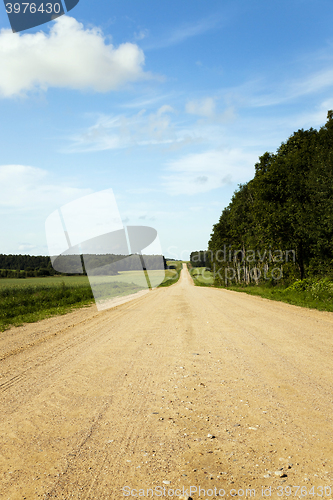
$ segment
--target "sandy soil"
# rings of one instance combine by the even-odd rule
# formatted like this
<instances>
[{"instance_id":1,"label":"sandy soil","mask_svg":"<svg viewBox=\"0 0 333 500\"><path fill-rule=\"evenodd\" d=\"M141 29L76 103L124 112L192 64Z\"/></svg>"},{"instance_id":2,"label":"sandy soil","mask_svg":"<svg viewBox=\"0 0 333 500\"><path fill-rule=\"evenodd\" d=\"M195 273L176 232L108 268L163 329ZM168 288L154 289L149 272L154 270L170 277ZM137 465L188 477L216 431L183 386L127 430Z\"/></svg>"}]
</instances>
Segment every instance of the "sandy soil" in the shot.
<instances>
[{"instance_id":1,"label":"sandy soil","mask_svg":"<svg viewBox=\"0 0 333 500\"><path fill-rule=\"evenodd\" d=\"M171 287L154 290L132 301L101 312L95 306L78 310L70 314L3 332L0 337L1 378L0 383L1 412L0 441L1 499L97 499L126 498L128 491L146 493L148 488L155 488L154 495L159 495L163 486L165 495L179 496L182 489L194 499L223 497L253 497L253 490L262 498L262 487L271 498L286 497L292 485L292 496L333 499L332 459L333 455L332 396L333 314L314 311L220 289L194 287L188 273L184 268L180 281Z\"/></svg>"}]
</instances>

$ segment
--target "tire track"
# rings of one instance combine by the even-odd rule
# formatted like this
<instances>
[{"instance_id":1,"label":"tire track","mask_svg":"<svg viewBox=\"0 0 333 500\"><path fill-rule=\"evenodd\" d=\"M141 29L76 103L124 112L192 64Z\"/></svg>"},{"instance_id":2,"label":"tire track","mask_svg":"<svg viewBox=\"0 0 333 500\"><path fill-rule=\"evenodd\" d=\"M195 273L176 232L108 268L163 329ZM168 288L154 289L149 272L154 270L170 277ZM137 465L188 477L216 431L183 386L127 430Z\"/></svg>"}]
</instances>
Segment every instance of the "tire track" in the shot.
<instances>
[{"instance_id":1,"label":"tire track","mask_svg":"<svg viewBox=\"0 0 333 500\"><path fill-rule=\"evenodd\" d=\"M71 325L37 341L9 352L0 359L0 363L11 356L25 354L28 349L36 348L48 341L52 340L58 343L62 343L64 339L62 335L67 334L75 338L65 339L66 346L59 345L53 346L53 349L49 355L43 353L43 359L37 362L35 359L37 353L33 352L25 363L28 364L30 359L31 366L9 378L8 380L0 384L0 394L5 392L17 384L22 384L23 381L32 376L32 372L50 363L57 363L59 358L65 353L69 352L74 348L78 349L84 345L86 349L105 336L103 329L107 327L110 321L110 315L113 322L122 317L125 312L122 310L116 311L112 310L103 312L100 317L97 313L88 320L84 320L73 325ZM48 368L46 373L44 373L44 382L56 373L60 371L64 365L68 360L64 359L60 364L53 369ZM87 332L80 332L79 336L75 336L76 330L82 326L86 326ZM92 327L97 328L98 332L91 333ZM126 310L131 309L134 305L127 305ZM26 393L25 387L21 387L22 392Z\"/></svg>"},{"instance_id":2,"label":"tire track","mask_svg":"<svg viewBox=\"0 0 333 500\"><path fill-rule=\"evenodd\" d=\"M113 405L108 404L107 409L99 423L84 444L76 454L75 458L53 490L44 498L79 498L83 500L92 500L96 498L118 498L118 493L106 487L102 472L106 467L112 474L116 474L124 468L124 456L132 456L136 454L139 442L144 441L148 447L151 439L147 419L142 423L142 415L147 415L152 402L147 395L154 394L155 380L159 374L148 369L139 369L134 361L126 368L127 373L126 380L132 380L130 393L124 402L120 397ZM147 333L136 353L136 358L141 360L141 367L145 364L144 359L148 365L151 358L156 359L158 367L164 356L162 348L147 349L147 341L151 339L151 333ZM117 434L117 438L111 445L105 437L104 444L100 444L103 438L95 436L102 433L101 429L105 420L118 423L113 427L113 432ZM93 447L98 449L98 462L94 461L94 473L88 481L84 482L90 455L88 450ZM114 393L121 392L124 387L124 375L122 372L114 385ZM141 418L133 418L133 408ZM149 330L154 331L158 326L153 324ZM127 424L120 424L119 419ZM162 369L163 364L158 370Z\"/></svg>"},{"instance_id":3,"label":"tire track","mask_svg":"<svg viewBox=\"0 0 333 500\"><path fill-rule=\"evenodd\" d=\"M54 321L46 334L41 333L42 324L36 325L36 334L47 338L2 360L0 458L1 498L16 500L24 498L99 500L120 498L123 485L148 488L169 480L171 487L194 484L205 487L222 485L230 488L259 487L264 483L273 487L283 483L273 472L293 456L287 484L304 484L304 477L310 477L307 485L328 484L330 460L332 456L333 430L330 421L330 400L325 392L332 375L330 371L321 381L319 376L328 364L331 339L326 333L322 338L317 333L328 327L327 315L301 313L293 306L283 307L267 301L261 301L218 290L193 287L185 269L178 283L171 287L154 291L134 301L103 312L83 320L77 312L75 326L69 314L67 326L64 317L57 328ZM23 332L18 328L18 337L11 331L9 352L24 345ZM313 354L317 356L308 371L301 366ZM308 317L318 319L317 331L311 331L315 322ZM33 339L33 326L26 329ZM315 401L319 410L308 408ZM288 327L293 331L289 342ZM326 399L327 409L321 408Z\"/></svg>"}]
</instances>

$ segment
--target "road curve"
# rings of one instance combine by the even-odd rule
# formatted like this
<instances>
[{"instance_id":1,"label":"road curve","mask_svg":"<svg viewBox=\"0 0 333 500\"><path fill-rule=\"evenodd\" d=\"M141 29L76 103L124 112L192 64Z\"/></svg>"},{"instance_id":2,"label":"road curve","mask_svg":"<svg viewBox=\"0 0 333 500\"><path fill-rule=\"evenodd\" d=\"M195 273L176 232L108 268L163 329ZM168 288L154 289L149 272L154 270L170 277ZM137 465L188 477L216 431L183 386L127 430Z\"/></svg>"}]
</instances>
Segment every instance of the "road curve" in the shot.
<instances>
[{"instance_id":1,"label":"road curve","mask_svg":"<svg viewBox=\"0 0 333 500\"><path fill-rule=\"evenodd\" d=\"M258 497L271 486L272 497L285 496L287 486L294 486L293 495L307 494L308 498L333 498L332 460L333 456L332 397L333 314L311 310L225 290L194 286L185 266L179 282L171 287L154 290L135 300L98 313L95 306L78 310L67 315L12 329L0 334L0 390L1 408L0 443L1 499L106 499L121 498L130 491L134 494L153 488L156 497L163 487L166 494L178 496L182 488L195 499L220 497L249 496L245 489L255 490Z\"/></svg>"}]
</instances>

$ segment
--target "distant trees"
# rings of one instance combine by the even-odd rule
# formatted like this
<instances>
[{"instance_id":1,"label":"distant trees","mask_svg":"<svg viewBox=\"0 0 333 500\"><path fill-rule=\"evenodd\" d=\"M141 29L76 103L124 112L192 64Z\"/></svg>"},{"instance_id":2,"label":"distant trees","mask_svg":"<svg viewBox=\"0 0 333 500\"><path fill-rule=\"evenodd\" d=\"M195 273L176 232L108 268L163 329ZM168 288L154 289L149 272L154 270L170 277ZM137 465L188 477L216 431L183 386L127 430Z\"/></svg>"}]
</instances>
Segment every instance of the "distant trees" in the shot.
<instances>
[{"instance_id":1,"label":"distant trees","mask_svg":"<svg viewBox=\"0 0 333 500\"><path fill-rule=\"evenodd\" d=\"M211 252L207 251L201 251L203 250L199 251L195 251L190 254L190 262L192 267L203 267L210 268L211 266L211 255L210 257Z\"/></svg>"},{"instance_id":2,"label":"distant trees","mask_svg":"<svg viewBox=\"0 0 333 500\"><path fill-rule=\"evenodd\" d=\"M143 267L149 270L158 269L165 269L167 266L165 258L160 255L143 255L142 259L137 255L130 256L109 254L103 255L85 255L83 260L74 255L67 255L61 256L56 259L56 268L62 271L57 271L52 267L51 258L47 256L13 255L8 255L0 254L0 278L20 278L44 276L82 274L86 274L84 264L91 270L91 274L98 275L116 275L119 271L142 270Z\"/></svg>"},{"instance_id":3,"label":"distant trees","mask_svg":"<svg viewBox=\"0 0 333 500\"><path fill-rule=\"evenodd\" d=\"M50 257L46 256L15 255L8 255L0 254L0 269L13 270L18 270L32 272L37 269L43 268L48 269L52 268Z\"/></svg>"},{"instance_id":4,"label":"distant trees","mask_svg":"<svg viewBox=\"0 0 333 500\"><path fill-rule=\"evenodd\" d=\"M166 262L162 255L144 255L140 256L136 254L129 256L124 256L108 254L109 255L85 255L84 258L86 269L88 270L88 274L99 275L115 275L122 271L149 270L165 269Z\"/></svg>"},{"instance_id":5,"label":"distant trees","mask_svg":"<svg viewBox=\"0 0 333 500\"><path fill-rule=\"evenodd\" d=\"M232 279L239 283L259 282L260 279L276 279L271 274L272 270L286 281L316 275L332 275L333 271L333 112L329 110L327 123L319 130L298 130L286 142L282 143L276 154L266 152L255 166L255 177L247 183L240 186L233 196L230 205L224 209L218 222L214 226L208 246L217 284L228 284Z\"/></svg>"},{"instance_id":6,"label":"distant trees","mask_svg":"<svg viewBox=\"0 0 333 500\"><path fill-rule=\"evenodd\" d=\"M56 274L51 263L50 257L44 256L16 255L8 255L0 254L0 278L21 278L41 276L48 276Z\"/></svg>"}]
</instances>

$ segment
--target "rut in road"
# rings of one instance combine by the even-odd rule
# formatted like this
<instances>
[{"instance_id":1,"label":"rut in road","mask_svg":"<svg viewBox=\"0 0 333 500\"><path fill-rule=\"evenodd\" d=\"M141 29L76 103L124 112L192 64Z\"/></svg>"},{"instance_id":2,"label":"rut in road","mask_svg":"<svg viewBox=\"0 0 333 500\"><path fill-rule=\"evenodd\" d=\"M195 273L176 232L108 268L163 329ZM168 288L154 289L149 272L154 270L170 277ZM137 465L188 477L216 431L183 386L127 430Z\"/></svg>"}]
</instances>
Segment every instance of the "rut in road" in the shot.
<instances>
[{"instance_id":1,"label":"rut in road","mask_svg":"<svg viewBox=\"0 0 333 500\"><path fill-rule=\"evenodd\" d=\"M163 486L170 489L195 487L225 489L255 488L260 497L262 486L275 488L302 484L305 488L332 487L332 390L333 314L305 309L221 289L195 287L184 265L180 281L171 287L156 289L133 301L99 313L93 307L4 332L0 339L1 376L0 385L1 412L0 455L2 476L0 499L107 499L124 497L124 486L137 490Z\"/></svg>"}]
</instances>

